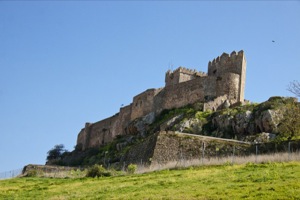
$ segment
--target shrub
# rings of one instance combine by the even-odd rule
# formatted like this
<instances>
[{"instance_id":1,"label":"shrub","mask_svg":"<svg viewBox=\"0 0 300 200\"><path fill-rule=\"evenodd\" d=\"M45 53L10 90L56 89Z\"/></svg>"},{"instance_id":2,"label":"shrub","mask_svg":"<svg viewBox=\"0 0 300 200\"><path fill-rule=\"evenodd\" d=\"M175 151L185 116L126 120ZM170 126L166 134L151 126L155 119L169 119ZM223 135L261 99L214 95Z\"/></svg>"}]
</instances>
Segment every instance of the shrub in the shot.
<instances>
[{"instance_id":1,"label":"shrub","mask_svg":"<svg viewBox=\"0 0 300 200\"><path fill-rule=\"evenodd\" d=\"M96 177L111 176L111 173L105 169L102 165L94 165L88 169L87 172L86 177L94 177L92 178Z\"/></svg>"},{"instance_id":2,"label":"shrub","mask_svg":"<svg viewBox=\"0 0 300 200\"><path fill-rule=\"evenodd\" d=\"M137 169L137 165L133 164L129 164L131 165L128 165L127 169L129 174L134 174L135 173Z\"/></svg>"},{"instance_id":3,"label":"shrub","mask_svg":"<svg viewBox=\"0 0 300 200\"><path fill-rule=\"evenodd\" d=\"M36 170L30 170L29 172L28 170L26 177L37 177L38 173L38 171Z\"/></svg>"},{"instance_id":4,"label":"shrub","mask_svg":"<svg viewBox=\"0 0 300 200\"><path fill-rule=\"evenodd\" d=\"M67 151L68 150L64 149L64 145L62 144L57 144L59 145L55 145L52 149L47 152L47 161L59 159L61 159L63 154L65 155L68 155L63 153L66 153Z\"/></svg>"}]
</instances>

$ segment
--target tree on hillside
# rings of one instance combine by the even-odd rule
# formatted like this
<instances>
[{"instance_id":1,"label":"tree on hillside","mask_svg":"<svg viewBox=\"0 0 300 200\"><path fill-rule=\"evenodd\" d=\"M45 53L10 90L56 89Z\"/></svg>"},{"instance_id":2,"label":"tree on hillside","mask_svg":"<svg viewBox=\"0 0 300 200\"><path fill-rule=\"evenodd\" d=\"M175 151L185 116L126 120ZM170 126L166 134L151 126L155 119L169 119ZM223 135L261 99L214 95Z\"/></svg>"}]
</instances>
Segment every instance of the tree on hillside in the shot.
<instances>
[{"instance_id":1,"label":"tree on hillside","mask_svg":"<svg viewBox=\"0 0 300 200\"><path fill-rule=\"evenodd\" d=\"M291 82L290 83L287 89L287 90L294 94L298 97L300 98L300 82L299 82L295 80Z\"/></svg>"},{"instance_id":2,"label":"tree on hillside","mask_svg":"<svg viewBox=\"0 0 300 200\"><path fill-rule=\"evenodd\" d=\"M279 135L280 138L283 139L287 139L289 140L297 138L295 137L300 137L300 106L298 102L293 102L291 103L286 105L286 110L285 112L282 120L278 127Z\"/></svg>"},{"instance_id":3,"label":"tree on hillside","mask_svg":"<svg viewBox=\"0 0 300 200\"><path fill-rule=\"evenodd\" d=\"M47 161L52 160L58 159L61 158L62 155L66 152L68 151L65 148L64 150L64 145L62 144L57 144L59 145L55 145L52 149L47 152Z\"/></svg>"},{"instance_id":4,"label":"tree on hillside","mask_svg":"<svg viewBox=\"0 0 300 200\"><path fill-rule=\"evenodd\" d=\"M279 125L278 128L280 139L286 139L290 140L295 138L300 137L300 104L296 101L294 101L286 105L286 109L283 116L283 119ZM289 85L287 89L287 90L296 95L296 97L300 97L300 82L296 81L292 81Z\"/></svg>"}]
</instances>

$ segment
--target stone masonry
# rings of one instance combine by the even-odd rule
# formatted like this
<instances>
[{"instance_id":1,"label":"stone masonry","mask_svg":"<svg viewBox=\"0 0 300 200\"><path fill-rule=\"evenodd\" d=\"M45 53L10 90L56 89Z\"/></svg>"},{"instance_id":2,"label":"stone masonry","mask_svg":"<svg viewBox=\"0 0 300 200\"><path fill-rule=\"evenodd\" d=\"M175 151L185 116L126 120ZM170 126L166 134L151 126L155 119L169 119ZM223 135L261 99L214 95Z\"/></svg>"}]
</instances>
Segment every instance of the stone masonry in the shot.
<instances>
[{"instance_id":1,"label":"stone masonry","mask_svg":"<svg viewBox=\"0 0 300 200\"><path fill-rule=\"evenodd\" d=\"M152 113L156 116L160 114L162 110L182 107L191 104L198 102L204 103L204 110L216 110L225 103L232 105L244 101L244 95L246 67L246 61L243 50L238 52L233 51L230 55L225 53L209 62L208 65L208 73L200 72L180 67L173 71L167 71L165 78L165 87L157 89L149 89L135 96L131 104L121 108L119 113L113 116L94 123L86 123L84 128L79 132L77 140L77 145L81 146L83 150L93 147L97 147L109 143L118 135L127 135L126 128L130 122L136 119Z\"/></svg>"}]
</instances>

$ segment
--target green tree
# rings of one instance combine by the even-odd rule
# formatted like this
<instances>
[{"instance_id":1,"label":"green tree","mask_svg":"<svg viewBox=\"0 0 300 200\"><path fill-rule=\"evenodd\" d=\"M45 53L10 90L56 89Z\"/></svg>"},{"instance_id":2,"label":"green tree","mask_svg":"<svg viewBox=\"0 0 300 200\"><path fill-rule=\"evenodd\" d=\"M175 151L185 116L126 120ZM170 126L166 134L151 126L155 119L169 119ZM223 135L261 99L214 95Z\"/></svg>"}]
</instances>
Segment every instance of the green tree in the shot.
<instances>
[{"instance_id":1,"label":"green tree","mask_svg":"<svg viewBox=\"0 0 300 200\"><path fill-rule=\"evenodd\" d=\"M280 139L287 139L289 140L294 139L300 136L300 104L297 102L293 102L286 105L286 109L282 120L278 127Z\"/></svg>"},{"instance_id":2,"label":"green tree","mask_svg":"<svg viewBox=\"0 0 300 200\"><path fill-rule=\"evenodd\" d=\"M68 152L66 151L68 150L64 149L64 145L62 144L57 144L59 145L55 145L52 149L47 152L47 161L52 160L60 159L65 152Z\"/></svg>"}]
</instances>

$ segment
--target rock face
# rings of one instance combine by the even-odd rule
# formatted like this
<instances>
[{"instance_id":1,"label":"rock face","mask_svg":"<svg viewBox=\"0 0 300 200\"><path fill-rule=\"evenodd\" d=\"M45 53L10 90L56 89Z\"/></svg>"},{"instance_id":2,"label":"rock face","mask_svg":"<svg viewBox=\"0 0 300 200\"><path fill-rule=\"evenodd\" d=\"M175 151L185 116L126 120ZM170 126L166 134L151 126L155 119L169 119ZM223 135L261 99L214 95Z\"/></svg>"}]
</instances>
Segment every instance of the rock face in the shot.
<instances>
[{"instance_id":1,"label":"rock face","mask_svg":"<svg viewBox=\"0 0 300 200\"><path fill-rule=\"evenodd\" d=\"M243 106L228 108L225 107L224 109L220 111L212 112L210 116L200 120L194 117L187 119L182 120L176 123L174 123L180 116L173 117L171 120L164 124L164 129L160 130L175 130L175 131L192 133L202 135L208 135L217 137L234 138L241 140L247 140L248 136L255 135L263 133L268 133L272 135L264 138L271 138L278 133L278 127L280 123L284 116L284 112L286 111L286 104L295 100L293 98L273 97L267 101L260 104L251 104Z\"/></svg>"},{"instance_id":2,"label":"rock face","mask_svg":"<svg viewBox=\"0 0 300 200\"><path fill-rule=\"evenodd\" d=\"M277 128L280 121L283 117L283 113L282 110L268 110L261 112L261 114L257 116L253 115L253 111L248 110L247 111L243 113L239 113L235 115L221 115L217 116L212 119L213 125L218 131L222 131L226 130L231 132L236 135L250 135L252 134L265 132L272 133L277 133Z\"/></svg>"},{"instance_id":3,"label":"rock face","mask_svg":"<svg viewBox=\"0 0 300 200\"><path fill-rule=\"evenodd\" d=\"M125 130L127 135L139 135L143 137L146 135L147 130L148 126L154 122L155 118L155 114L156 113L152 112L143 117L136 120L135 120L128 125Z\"/></svg>"},{"instance_id":4,"label":"rock face","mask_svg":"<svg viewBox=\"0 0 300 200\"><path fill-rule=\"evenodd\" d=\"M283 111L281 110L269 110L269 109L267 110L262 112L260 116L256 119L255 118L255 123L260 132L277 132L277 127L280 121L283 117Z\"/></svg>"}]
</instances>

